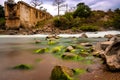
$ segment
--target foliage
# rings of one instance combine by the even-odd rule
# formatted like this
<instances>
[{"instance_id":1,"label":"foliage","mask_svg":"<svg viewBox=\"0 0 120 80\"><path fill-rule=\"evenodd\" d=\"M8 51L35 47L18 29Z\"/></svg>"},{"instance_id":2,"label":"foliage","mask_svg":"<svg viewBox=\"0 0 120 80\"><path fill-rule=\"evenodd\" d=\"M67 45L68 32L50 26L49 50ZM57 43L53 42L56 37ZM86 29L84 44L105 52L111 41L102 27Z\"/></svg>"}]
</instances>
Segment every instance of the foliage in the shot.
<instances>
[{"instance_id":1,"label":"foliage","mask_svg":"<svg viewBox=\"0 0 120 80\"><path fill-rule=\"evenodd\" d=\"M84 25L80 27L81 30L86 31L98 31L100 29L96 26L90 25Z\"/></svg>"},{"instance_id":2,"label":"foliage","mask_svg":"<svg viewBox=\"0 0 120 80\"><path fill-rule=\"evenodd\" d=\"M31 65L25 64L21 64L19 65L18 65L14 67L13 68L13 69L17 69L26 70L32 69L34 67Z\"/></svg>"},{"instance_id":3,"label":"foliage","mask_svg":"<svg viewBox=\"0 0 120 80\"><path fill-rule=\"evenodd\" d=\"M118 29L120 29L120 9L116 9L114 15L113 22L113 26Z\"/></svg>"},{"instance_id":4,"label":"foliage","mask_svg":"<svg viewBox=\"0 0 120 80\"><path fill-rule=\"evenodd\" d=\"M0 6L0 18L3 18L4 16L4 8L1 4Z\"/></svg>"},{"instance_id":5,"label":"foliage","mask_svg":"<svg viewBox=\"0 0 120 80\"><path fill-rule=\"evenodd\" d=\"M5 24L5 18L0 18L0 26L6 25Z\"/></svg>"},{"instance_id":6,"label":"foliage","mask_svg":"<svg viewBox=\"0 0 120 80\"><path fill-rule=\"evenodd\" d=\"M61 17L59 18L55 18L54 21L54 25L62 30L69 29L71 27L69 26L70 22L66 17Z\"/></svg>"},{"instance_id":7,"label":"foliage","mask_svg":"<svg viewBox=\"0 0 120 80\"><path fill-rule=\"evenodd\" d=\"M90 6L88 6L83 3L79 3L77 6L77 8L73 15L75 16L73 17L77 17L84 18L82 17L86 18L89 17L91 13L91 9L88 7Z\"/></svg>"}]
</instances>

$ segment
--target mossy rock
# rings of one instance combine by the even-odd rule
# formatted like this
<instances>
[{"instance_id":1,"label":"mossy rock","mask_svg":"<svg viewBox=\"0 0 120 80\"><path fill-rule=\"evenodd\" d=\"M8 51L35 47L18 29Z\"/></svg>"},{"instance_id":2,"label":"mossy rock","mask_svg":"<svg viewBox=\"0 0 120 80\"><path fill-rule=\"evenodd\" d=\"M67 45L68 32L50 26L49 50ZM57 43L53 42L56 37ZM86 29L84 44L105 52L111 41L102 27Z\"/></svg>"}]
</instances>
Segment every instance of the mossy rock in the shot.
<instances>
[{"instance_id":1,"label":"mossy rock","mask_svg":"<svg viewBox=\"0 0 120 80\"><path fill-rule=\"evenodd\" d=\"M36 54L40 54L45 53L47 49L45 48L36 50L35 51Z\"/></svg>"},{"instance_id":2,"label":"mossy rock","mask_svg":"<svg viewBox=\"0 0 120 80\"><path fill-rule=\"evenodd\" d=\"M31 65L25 64L22 64L18 65L12 68L15 69L28 70L33 69L33 66Z\"/></svg>"},{"instance_id":3,"label":"mossy rock","mask_svg":"<svg viewBox=\"0 0 120 80\"><path fill-rule=\"evenodd\" d=\"M68 68L69 67L59 66L55 66L53 70L52 71L51 76L51 80L73 80L72 76L74 75L73 70Z\"/></svg>"},{"instance_id":4,"label":"mossy rock","mask_svg":"<svg viewBox=\"0 0 120 80\"><path fill-rule=\"evenodd\" d=\"M78 59L78 55L73 53L64 53L61 57L64 59L73 60L77 60Z\"/></svg>"},{"instance_id":5,"label":"mossy rock","mask_svg":"<svg viewBox=\"0 0 120 80\"><path fill-rule=\"evenodd\" d=\"M63 47L64 46L57 46L52 49L52 53L57 53L61 51Z\"/></svg>"},{"instance_id":6,"label":"mossy rock","mask_svg":"<svg viewBox=\"0 0 120 80\"><path fill-rule=\"evenodd\" d=\"M86 73L86 70L82 69L75 68L77 69L73 69L73 71L75 75L82 74Z\"/></svg>"},{"instance_id":7,"label":"mossy rock","mask_svg":"<svg viewBox=\"0 0 120 80\"><path fill-rule=\"evenodd\" d=\"M54 40L50 40L49 42L48 40L48 45L54 45L58 43Z\"/></svg>"}]
</instances>

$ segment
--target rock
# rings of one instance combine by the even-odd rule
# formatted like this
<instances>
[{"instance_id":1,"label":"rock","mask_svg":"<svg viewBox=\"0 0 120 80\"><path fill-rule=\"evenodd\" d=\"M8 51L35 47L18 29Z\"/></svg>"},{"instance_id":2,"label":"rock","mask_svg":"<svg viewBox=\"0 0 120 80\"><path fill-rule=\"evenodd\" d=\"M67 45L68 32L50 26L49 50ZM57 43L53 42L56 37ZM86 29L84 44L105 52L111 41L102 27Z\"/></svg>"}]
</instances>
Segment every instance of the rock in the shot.
<instances>
[{"instance_id":1,"label":"rock","mask_svg":"<svg viewBox=\"0 0 120 80\"><path fill-rule=\"evenodd\" d=\"M117 36L115 36L110 39L108 40L111 41L117 41L118 40Z\"/></svg>"},{"instance_id":2,"label":"rock","mask_svg":"<svg viewBox=\"0 0 120 80\"><path fill-rule=\"evenodd\" d=\"M105 34L104 38L108 38L108 40L112 38L114 35L110 34L106 35Z\"/></svg>"},{"instance_id":3,"label":"rock","mask_svg":"<svg viewBox=\"0 0 120 80\"><path fill-rule=\"evenodd\" d=\"M47 41L48 39L51 40L59 39L59 36L55 35L48 35L46 38Z\"/></svg>"},{"instance_id":4,"label":"rock","mask_svg":"<svg viewBox=\"0 0 120 80\"><path fill-rule=\"evenodd\" d=\"M105 52L105 55L106 63L109 69L113 71L118 70L120 70L120 41L116 41L118 42L115 42L108 47Z\"/></svg>"},{"instance_id":5,"label":"rock","mask_svg":"<svg viewBox=\"0 0 120 80\"><path fill-rule=\"evenodd\" d=\"M52 71L51 74L51 80L72 80L72 76L74 75L73 70L67 67L63 66L55 66Z\"/></svg>"},{"instance_id":6,"label":"rock","mask_svg":"<svg viewBox=\"0 0 120 80\"><path fill-rule=\"evenodd\" d=\"M81 36L81 38L88 38L88 37L84 32Z\"/></svg>"},{"instance_id":7,"label":"rock","mask_svg":"<svg viewBox=\"0 0 120 80\"><path fill-rule=\"evenodd\" d=\"M80 43L80 45L87 47L91 47L92 45L92 44L85 42L87 43Z\"/></svg>"},{"instance_id":8,"label":"rock","mask_svg":"<svg viewBox=\"0 0 120 80\"><path fill-rule=\"evenodd\" d=\"M106 42L101 42L101 43L100 46L101 44L101 49L104 50L115 41L104 41Z\"/></svg>"},{"instance_id":9,"label":"rock","mask_svg":"<svg viewBox=\"0 0 120 80\"><path fill-rule=\"evenodd\" d=\"M105 51L107 47L113 43L115 41L104 41L106 42L101 42L95 43L97 44L93 46L95 51L97 51L98 52L103 50L104 51Z\"/></svg>"},{"instance_id":10,"label":"rock","mask_svg":"<svg viewBox=\"0 0 120 80\"><path fill-rule=\"evenodd\" d=\"M66 48L66 52L72 52L70 51L74 50L73 46L69 46Z\"/></svg>"},{"instance_id":11,"label":"rock","mask_svg":"<svg viewBox=\"0 0 120 80\"><path fill-rule=\"evenodd\" d=\"M79 56L73 53L64 53L62 56L63 59L77 59L78 57Z\"/></svg>"}]
</instances>

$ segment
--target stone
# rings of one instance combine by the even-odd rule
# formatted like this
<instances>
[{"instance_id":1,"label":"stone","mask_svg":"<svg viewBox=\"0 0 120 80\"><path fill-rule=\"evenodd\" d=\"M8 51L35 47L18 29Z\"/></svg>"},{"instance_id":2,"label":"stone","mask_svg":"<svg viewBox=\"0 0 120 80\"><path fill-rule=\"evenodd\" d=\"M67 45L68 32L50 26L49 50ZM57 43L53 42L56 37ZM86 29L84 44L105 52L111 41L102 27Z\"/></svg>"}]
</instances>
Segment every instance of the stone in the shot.
<instances>
[{"instance_id":1,"label":"stone","mask_svg":"<svg viewBox=\"0 0 120 80\"><path fill-rule=\"evenodd\" d=\"M112 38L114 35L110 34L108 34L103 37L108 39L108 40Z\"/></svg>"},{"instance_id":2,"label":"stone","mask_svg":"<svg viewBox=\"0 0 120 80\"><path fill-rule=\"evenodd\" d=\"M113 71L118 70L120 70L120 41L116 41L118 42L115 42L109 46L106 50L104 54L105 54L106 63L109 69L109 70Z\"/></svg>"},{"instance_id":3,"label":"stone","mask_svg":"<svg viewBox=\"0 0 120 80\"><path fill-rule=\"evenodd\" d=\"M73 70L67 67L63 66L55 66L52 71L51 74L51 80L72 80L72 77L74 74Z\"/></svg>"},{"instance_id":4,"label":"stone","mask_svg":"<svg viewBox=\"0 0 120 80\"><path fill-rule=\"evenodd\" d=\"M85 43L80 43L80 45L87 47L91 47L93 45L87 42Z\"/></svg>"},{"instance_id":5,"label":"stone","mask_svg":"<svg viewBox=\"0 0 120 80\"><path fill-rule=\"evenodd\" d=\"M74 59L74 60L78 58L78 55L73 53L64 53L62 56L63 59Z\"/></svg>"},{"instance_id":6,"label":"stone","mask_svg":"<svg viewBox=\"0 0 120 80\"><path fill-rule=\"evenodd\" d=\"M84 32L81 36L81 38L88 38L88 37Z\"/></svg>"},{"instance_id":7,"label":"stone","mask_svg":"<svg viewBox=\"0 0 120 80\"><path fill-rule=\"evenodd\" d=\"M74 50L73 46L69 46L66 48L66 52L72 52L70 51Z\"/></svg>"},{"instance_id":8,"label":"stone","mask_svg":"<svg viewBox=\"0 0 120 80\"><path fill-rule=\"evenodd\" d=\"M59 36L55 35L48 35L46 38L46 40L52 40L59 39Z\"/></svg>"}]
</instances>

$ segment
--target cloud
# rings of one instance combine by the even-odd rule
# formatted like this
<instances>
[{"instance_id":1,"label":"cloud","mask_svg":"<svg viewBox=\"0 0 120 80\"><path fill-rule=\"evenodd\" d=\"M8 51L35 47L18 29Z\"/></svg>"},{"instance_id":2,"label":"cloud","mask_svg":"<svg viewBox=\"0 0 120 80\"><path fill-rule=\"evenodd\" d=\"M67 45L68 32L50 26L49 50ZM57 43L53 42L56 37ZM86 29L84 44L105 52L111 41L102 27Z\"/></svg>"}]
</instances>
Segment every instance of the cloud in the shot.
<instances>
[{"instance_id":1,"label":"cloud","mask_svg":"<svg viewBox=\"0 0 120 80\"><path fill-rule=\"evenodd\" d=\"M120 0L65 0L65 4L68 4L70 8L71 7L75 7L78 3L83 2L91 8L93 9L91 10L104 10L105 11L109 9L113 9L120 8ZM42 6L47 9L47 11L53 15L57 15L57 11L56 7L52 5L53 1L54 0L42 0L44 4ZM0 0L0 5L4 5L4 1L8 1L6 0ZM30 4L30 1L32 0L21 0L24 1L29 4ZM60 14L63 14L64 12L65 11L61 11ZM15 2L22 1L20 0L15 0Z\"/></svg>"}]
</instances>

